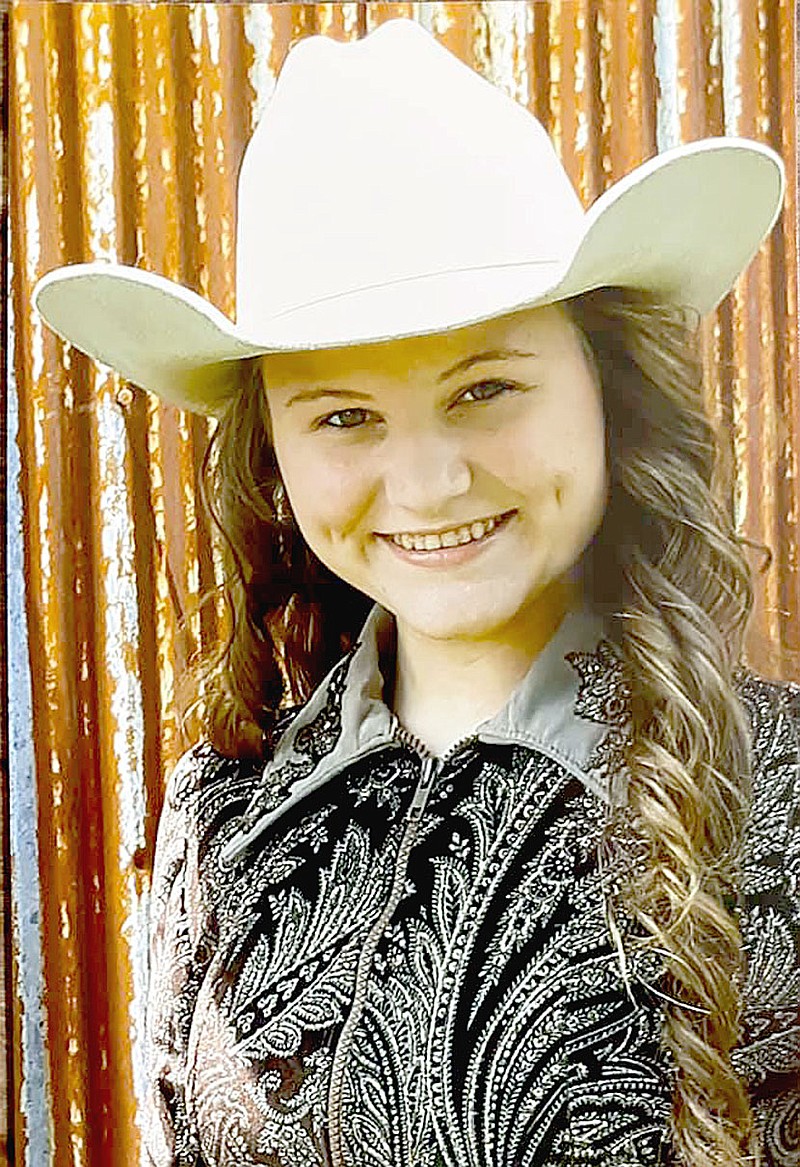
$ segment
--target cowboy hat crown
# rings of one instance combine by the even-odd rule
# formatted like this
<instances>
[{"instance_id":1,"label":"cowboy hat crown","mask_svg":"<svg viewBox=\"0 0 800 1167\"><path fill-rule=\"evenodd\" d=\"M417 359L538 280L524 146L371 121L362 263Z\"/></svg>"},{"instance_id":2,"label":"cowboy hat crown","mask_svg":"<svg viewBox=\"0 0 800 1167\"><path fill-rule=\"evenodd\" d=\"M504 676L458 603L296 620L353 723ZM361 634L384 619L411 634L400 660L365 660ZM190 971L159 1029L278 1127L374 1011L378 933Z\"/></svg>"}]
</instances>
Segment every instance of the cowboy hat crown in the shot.
<instances>
[{"instance_id":1,"label":"cowboy hat crown","mask_svg":"<svg viewBox=\"0 0 800 1167\"><path fill-rule=\"evenodd\" d=\"M236 323L191 289L136 267L103 262L62 266L41 279L34 290L34 305L56 333L137 384L189 410L220 415L237 386L240 360L269 352L348 346L451 329L607 285L645 288L661 298L704 313L718 304L778 218L785 182L783 163L770 147L738 138L708 139L659 154L616 183L585 213L549 138L534 116L455 57L413 20L390 20L361 40L344 44L320 35L303 39L288 53L267 108L245 151L238 181Z\"/></svg>"}]
</instances>

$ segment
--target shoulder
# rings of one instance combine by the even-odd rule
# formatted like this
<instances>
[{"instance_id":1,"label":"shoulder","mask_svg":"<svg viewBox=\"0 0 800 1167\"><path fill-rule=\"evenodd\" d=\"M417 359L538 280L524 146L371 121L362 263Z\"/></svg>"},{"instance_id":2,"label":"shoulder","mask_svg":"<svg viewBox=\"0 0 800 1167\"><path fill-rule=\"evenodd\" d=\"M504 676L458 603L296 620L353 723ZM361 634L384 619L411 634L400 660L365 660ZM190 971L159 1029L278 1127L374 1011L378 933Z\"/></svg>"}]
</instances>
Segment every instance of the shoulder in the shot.
<instances>
[{"instance_id":1,"label":"shoulder","mask_svg":"<svg viewBox=\"0 0 800 1167\"><path fill-rule=\"evenodd\" d=\"M239 758L222 753L208 739L202 739L185 750L170 769L165 785L159 830L172 829L177 820L193 819L198 827L220 825L219 816L224 809L232 816L242 814L258 786L265 768L271 761L279 744L305 704L281 709L278 713L262 759Z\"/></svg>"},{"instance_id":2,"label":"shoulder","mask_svg":"<svg viewBox=\"0 0 800 1167\"><path fill-rule=\"evenodd\" d=\"M157 884L180 866L196 870L201 866L208 852L216 850L238 820L251 798L264 764L224 755L207 740L202 740L187 749L174 764L168 774L157 831L154 877Z\"/></svg>"},{"instance_id":3,"label":"shoulder","mask_svg":"<svg viewBox=\"0 0 800 1167\"><path fill-rule=\"evenodd\" d=\"M190 747L181 755L169 771L164 794L164 811L170 810L179 813L190 810L201 800L204 793L232 779L237 775L256 772L264 764L228 756L222 753L207 740L203 739Z\"/></svg>"},{"instance_id":4,"label":"shoulder","mask_svg":"<svg viewBox=\"0 0 800 1167\"><path fill-rule=\"evenodd\" d=\"M776 867L784 872L796 894L800 894L800 687L793 683L768 681L750 672L743 672L739 679L738 690L750 719L751 741L752 797L748 824L749 852L753 861L773 859Z\"/></svg>"},{"instance_id":5,"label":"shoulder","mask_svg":"<svg viewBox=\"0 0 800 1167\"><path fill-rule=\"evenodd\" d=\"M753 769L767 765L796 766L800 755L800 684L768 680L746 669L741 669L737 675L736 688L749 716L752 736Z\"/></svg>"},{"instance_id":6,"label":"shoulder","mask_svg":"<svg viewBox=\"0 0 800 1167\"><path fill-rule=\"evenodd\" d=\"M237 834L263 789L265 769L269 767L277 747L303 706L280 710L263 759L239 758L222 753L206 738L189 747L177 760L168 774L157 832L156 859L157 876L182 866L206 888L205 897L214 900L217 889L227 886L229 875L223 855L226 845Z\"/></svg>"},{"instance_id":7,"label":"shoulder","mask_svg":"<svg viewBox=\"0 0 800 1167\"><path fill-rule=\"evenodd\" d=\"M754 1083L797 1072L800 1067L800 687L793 684L772 682L745 671L740 676L739 691L750 718L752 741L752 796L742 852L741 879L742 898L740 922L748 966L745 988L744 1039L737 1055L738 1067Z\"/></svg>"},{"instance_id":8,"label":"shoulder","mask_svg":"<svg viewBox=\"0 0 800 1167\"><path fill-rule=\"evenodd\" d=\"M231 813L241 813L241 806L249 801L267 763L271 761L275 746L298 711L294 709L280 712L265 758L260 761L222 754L209 740L198 741L181 755L169 772L164 792L161 820L193 818L198 830L215 825L220 826L218 815L224 801Z\"/></svg>"},{"instance_id":9,"label":"shoulder","mask_svg":"<svg viewBox=\"0 0 800 1167\"><path fill-rule=\"evenodd\" d=\"M800 928L800 687L792 683L769 681L743 670L738 679L738 690L749 715L751 734L752 795L745 837L743 878L746 892L763 896L773 890L788 897L795 926Z\"/></svg>"}]
</instances>

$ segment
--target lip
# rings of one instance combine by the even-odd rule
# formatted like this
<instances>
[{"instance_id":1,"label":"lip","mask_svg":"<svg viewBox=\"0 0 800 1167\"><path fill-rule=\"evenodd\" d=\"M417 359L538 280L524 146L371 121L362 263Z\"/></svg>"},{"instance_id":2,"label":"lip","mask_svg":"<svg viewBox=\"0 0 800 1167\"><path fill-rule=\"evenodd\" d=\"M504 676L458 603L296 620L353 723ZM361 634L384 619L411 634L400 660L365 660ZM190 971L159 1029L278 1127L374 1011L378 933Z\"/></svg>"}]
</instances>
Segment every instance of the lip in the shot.
<instances>
[{"instance_id":1,"label":"lip","mask_svg":"<svg viewBox=\"0 0 800 1167\"><path fill-rule=\"evenodd\" d=\"M419 566L439 567L444 566L454 566L468 562L480 555L496 537L506 529L517 514L516 509L487 517L484 522L492 518L497 519L497 525L487 534L480 539L464 544L432 550L412 550L404 548L394 542L391 535L376 533L378 538L402 561ZM415 530L413 534L436 534L455 529L455 524L447 527L427 531ZM461 526L470 525L465 522Z\"/></svg>"}]
</instances>

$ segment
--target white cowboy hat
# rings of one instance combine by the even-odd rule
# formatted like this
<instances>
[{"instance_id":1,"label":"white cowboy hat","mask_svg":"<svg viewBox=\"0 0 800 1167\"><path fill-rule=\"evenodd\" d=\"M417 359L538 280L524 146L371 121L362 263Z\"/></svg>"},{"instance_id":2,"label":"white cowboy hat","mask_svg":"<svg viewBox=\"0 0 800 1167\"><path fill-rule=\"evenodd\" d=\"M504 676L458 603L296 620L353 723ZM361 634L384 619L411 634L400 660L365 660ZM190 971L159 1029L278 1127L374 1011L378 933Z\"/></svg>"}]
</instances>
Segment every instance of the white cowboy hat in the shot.
<instances>
[{"instance_id":1,"label":"white cowboy hat","mask_svg":"<svg viewBox=\"0 0 800 1167\"><path fill-rule=\"evenodd\" d=\"M238 186L236 322L184 285L131 266L98 262L60 267L40 279L33 292L34 305L57 334L136 384L196 413L219 414L238 386L238 361L269 352L339 347L448 330L606 285L646 288L662 298L705 314L721 300L771 229L781 208L785 181L782 159L766 145L732 137L703 140L660 154L632 171L584 211L543 127L529 112L457 59L414 21L396 18L359 41L344 44L323 36L304 38L288 54L270 101L243 157Z\"/></svg>"}]
</instances>

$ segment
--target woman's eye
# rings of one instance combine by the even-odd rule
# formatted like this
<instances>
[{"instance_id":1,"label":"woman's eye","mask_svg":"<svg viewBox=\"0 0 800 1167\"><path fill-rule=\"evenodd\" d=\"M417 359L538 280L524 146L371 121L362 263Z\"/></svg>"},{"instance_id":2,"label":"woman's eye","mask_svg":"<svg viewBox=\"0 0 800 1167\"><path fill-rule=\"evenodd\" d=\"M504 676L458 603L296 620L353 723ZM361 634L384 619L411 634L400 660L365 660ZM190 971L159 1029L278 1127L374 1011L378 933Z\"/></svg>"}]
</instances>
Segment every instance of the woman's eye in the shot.
<instances>
[{"instance_id":1,"label":"woman's eye","mask_svg":"<svg viewBox=\"0 0 800 1167\"><path fill-rule=\"evenodd\" d=\"M518 386L510 382L499 380L486 380L471 386L461 394L457 400L456 404L466 401L487 401L518 389Z\"/></svg>"},{"instance_id":2,"label":"woman's eye","mask_svg":"<svg viewBox=\"0 0 800 1167\"><path fill-rule=\"evenodd\" d=\"M316 424L316 428L356 428L365 424L370 418L369 411L362 408L351 408L333 412L320 419Z\"/></svg>"}]
</instances>

